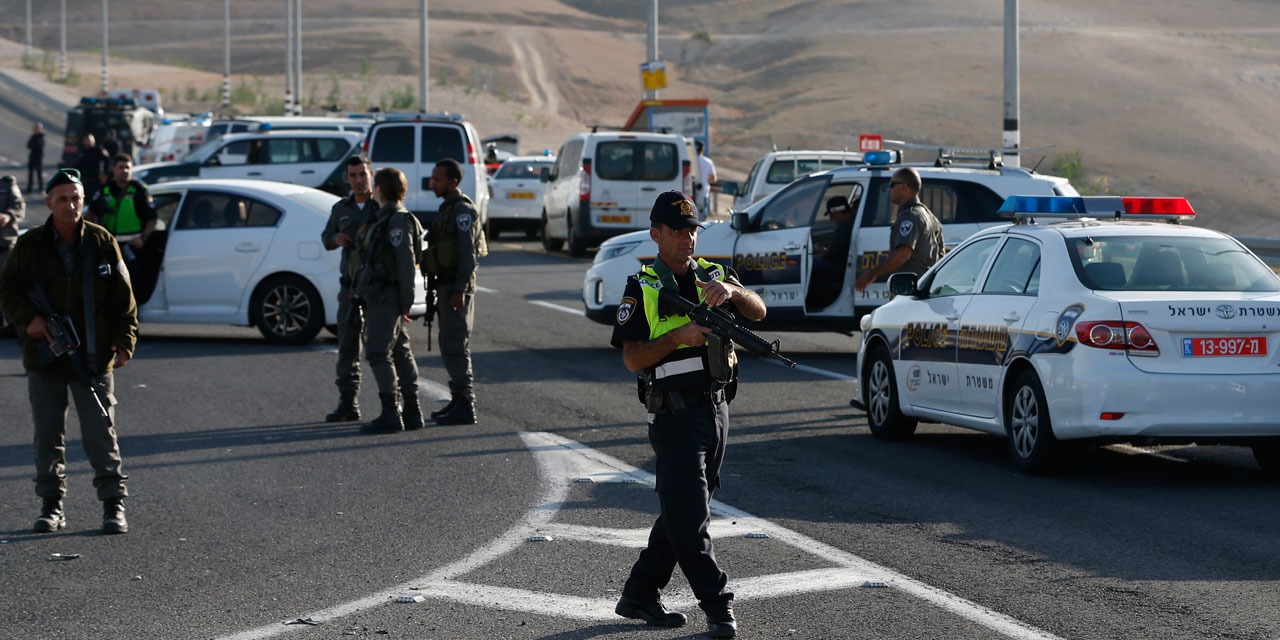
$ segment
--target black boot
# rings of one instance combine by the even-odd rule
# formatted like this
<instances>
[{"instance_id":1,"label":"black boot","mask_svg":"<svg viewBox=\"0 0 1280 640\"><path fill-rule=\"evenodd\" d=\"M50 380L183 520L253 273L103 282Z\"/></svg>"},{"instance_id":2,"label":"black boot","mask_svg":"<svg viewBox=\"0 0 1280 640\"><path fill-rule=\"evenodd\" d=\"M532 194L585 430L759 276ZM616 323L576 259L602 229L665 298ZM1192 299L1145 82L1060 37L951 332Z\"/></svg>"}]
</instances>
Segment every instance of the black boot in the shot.
<instances>
[{"instance_id":1,"label":"black boot","mask_svg":"<svg viewBox=\"0 0 1280 640\"><path fill-rule=\"evenodd\" d=\"M422 429L425 425L424 419L421 410L419 398L416 385L415 387L401 387L402 411L401 411L404 428L407 431Z\"/></svg>"},{"instance_id":2,"label":"black boot","mask_svg":"<svg viewBox=\"0 0 1280 640\"><path fill-rule=\"evenodd\" d=\"M403 425L396 401L396 393L380 393L379 397L382 407L382 413L372 421L361 426L360 431L364 433L392 433L402 431Z\"/></svg>"},{"instance_id":3,"label":"black boot","mask_svg":"<svg viewBox=\"0 0 1280 640\"><path fill-rule=\"evenodd\" d=\"M359 406L355 393L347 393L345 392L340 395L340 400L336 409L325 416L325 422L339 422L358 421L360 418Z\"/></svg>"},{"instance_id":4,"label":"black boot","mask_svg":"<svg viewBox=\"0 0 1280 640\"><path fill-rule=\"evenodd\" d=\"M121 534L129 532L122 498L116 498L104 501L103 532L106 534Z\"/></svg>"},{"instance_id":5,"label":"black boot","mask_svg":"<svg viewBox=\"0 0 1280 640\"><path fill-rule=\"evenodd\" d=\"M40 515L33 526L33 530L38 533L46 533L56 531L66 526L66 521L62 506L62 499L59 497L47 497L43 499L43 504Z\"/></svg>"},{"instance_id":6,"label":"black boot","mask_svg":"<svg viewBox=\"0 0 1280 640\"><path fill-rule=\"evenodd\" d=\"M473 399L463 398L459 398L452 408L447 412L435 417L434 420L437 425L465 425L476 424L475 407Z\"/></svg>"},{"instance_id":7,"label":"black boot","mask_svg":"<svg viewBox=\"0 0 1280 640\"><path fill-rule=\"evenodd\" d=\"M429 417L434 421L443 414L450 412L457 403L459 399L458 394L451 394L451 397L448 403L441 408L431 412Z\"/></svg>"}]
</instances>

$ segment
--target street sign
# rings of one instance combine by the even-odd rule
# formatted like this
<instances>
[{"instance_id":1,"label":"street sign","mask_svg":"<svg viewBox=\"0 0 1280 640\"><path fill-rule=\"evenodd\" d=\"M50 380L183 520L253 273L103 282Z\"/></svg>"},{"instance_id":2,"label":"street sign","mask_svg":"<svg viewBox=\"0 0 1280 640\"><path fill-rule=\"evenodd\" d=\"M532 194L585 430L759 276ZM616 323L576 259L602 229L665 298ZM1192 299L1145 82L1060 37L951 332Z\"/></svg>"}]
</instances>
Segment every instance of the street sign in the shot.
<instances>
[{"instance_id":1,"label":"street sign","mask_svg":"<svg viewBox=\"0 0 1280 640\"><path fill-rule=\"evenodd\" d=\"M640 64L643 84L645 91L655 91L667 88L667 80L664 61L659 60Z\"/></svg>"},{"instance_id":2,"label":"street sign","mask_svg":"<svg viewBox=\"0 0 1280 640\"><path fill-rule=\"evenodd\" d=\"M883 149L883 139L881 135L867 134L861 134L859 137L859 152L879 151Z\"/></svg>"}]
</instances>

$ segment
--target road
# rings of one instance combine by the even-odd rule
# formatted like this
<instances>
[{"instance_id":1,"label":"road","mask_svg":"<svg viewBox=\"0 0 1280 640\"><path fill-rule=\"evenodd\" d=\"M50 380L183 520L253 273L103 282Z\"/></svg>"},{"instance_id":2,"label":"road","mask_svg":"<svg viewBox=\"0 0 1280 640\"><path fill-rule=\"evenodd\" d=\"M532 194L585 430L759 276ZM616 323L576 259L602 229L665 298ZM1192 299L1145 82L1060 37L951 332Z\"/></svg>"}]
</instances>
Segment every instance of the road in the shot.
<instances>
[{"instance_id":1,"label":"road","mask_svg":"<svg viewBox=\"0 0 1280 640\"><path fill-rule=\"evenodd\" d=\"M657 506L649 481L653 462L631 376L608 343L609 329L581 317L578 290L586 262L503 239L483 263L473 350L481 424L375 437L321 419L334 403L332 338L298 348L268 346L250 329L143 325L138 357L117 375L121 444L130 481L129 535L105 537L76 427L69 435L69 528L57 534L28 533L39 507L31 486L30 419L18 349L11 341L0 342L0 403L6 408L0 456L0 636L18 638L213 638L664 639L696 637L706 627L700 614L684 629L658 631L612 616L611 608ZM773 334L804 368L790 369L744 356L742 393L732 407L731 440L713 526L719 557L730 577L744 638L1127 638L1275 638L1278 634L1275 486L1264 480L1246 451L1222 448L1100 449L1078 452L1072 469L1056 477L1027 477L1013 471L1000 438L925 424L912 442L885 444L870 437L862 414L848 406L853 340L845 335ZM445 376L419 325L413 336L428 406L436 406ZM687 585L677 573L666 600L696 615ZM367 413L378 403L368 384L360 397ZM80 554L75 560L50 560L53 553Z\"/></svg>"}]
</instances>

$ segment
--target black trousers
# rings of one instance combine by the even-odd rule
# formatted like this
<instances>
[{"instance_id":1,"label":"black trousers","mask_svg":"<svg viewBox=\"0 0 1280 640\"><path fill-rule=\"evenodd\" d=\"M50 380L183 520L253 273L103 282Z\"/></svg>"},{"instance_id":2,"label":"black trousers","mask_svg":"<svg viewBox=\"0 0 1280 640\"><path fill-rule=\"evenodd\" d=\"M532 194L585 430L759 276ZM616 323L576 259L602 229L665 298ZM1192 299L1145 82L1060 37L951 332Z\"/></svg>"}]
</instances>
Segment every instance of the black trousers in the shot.
<instances>
[{"instance_id":1,"label":"black trousers","mask_svg":"<svg viewBox=\"0 0 1280 640\"><path fill-rule=\"evenodd\" d=\"M647 546L640 554L623 589L623 596L644 602L656 601L678 564L705 612L718 612L732 606L733 594L726 590L728 576L719 568L709 532L711 495L720 485L720 471L725 451L728 423L727 405L722 402L714 405L690 406L686 412L654 414L649 426L649 438L656 455L656 487L659 498L660 513L651 530Z\"/></svg>"}]
</instances>

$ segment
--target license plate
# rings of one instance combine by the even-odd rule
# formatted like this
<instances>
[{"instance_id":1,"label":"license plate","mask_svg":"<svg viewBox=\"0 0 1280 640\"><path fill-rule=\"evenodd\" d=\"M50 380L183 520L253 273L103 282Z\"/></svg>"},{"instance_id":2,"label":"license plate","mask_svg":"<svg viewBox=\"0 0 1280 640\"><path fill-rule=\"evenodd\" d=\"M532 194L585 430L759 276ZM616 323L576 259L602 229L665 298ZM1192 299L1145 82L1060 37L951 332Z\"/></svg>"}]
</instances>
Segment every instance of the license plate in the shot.
<instances>
[{"instance_id":1,"label":"license plate","mask_svg":"<svg viewBox=\"0 0 1280 640\"><path fill-rule=\"evenodd\" d=\"M1183 357L1258 357L1267 355L1266 337L1259 336L1252 337L1217 337L1183 338Z\"/></svg>"},{"instance_id":2,"label":"license plate","mask_svg":"<svg viewBox=\"0 0 1280 640\"><path fill-rule=\"evenodd\" d=\"M535 199L535 194L531 192L509 192L507 195L508 199Z\"/></svg>"},{"instance_id":3,"label":"license plate","mask_svg":"<svg viewBox=\"0 0 1280 640\"><path fill-rule=\"evenodd\" d=\"M602 223L616 223L629 224L631 221L631 216L608 215L599 217Z\"/></svg>"}]
</instances>

